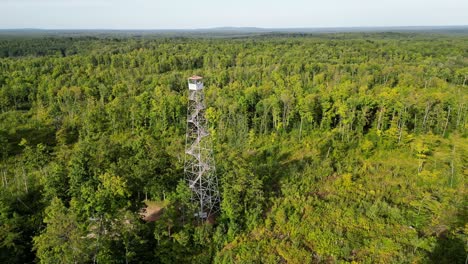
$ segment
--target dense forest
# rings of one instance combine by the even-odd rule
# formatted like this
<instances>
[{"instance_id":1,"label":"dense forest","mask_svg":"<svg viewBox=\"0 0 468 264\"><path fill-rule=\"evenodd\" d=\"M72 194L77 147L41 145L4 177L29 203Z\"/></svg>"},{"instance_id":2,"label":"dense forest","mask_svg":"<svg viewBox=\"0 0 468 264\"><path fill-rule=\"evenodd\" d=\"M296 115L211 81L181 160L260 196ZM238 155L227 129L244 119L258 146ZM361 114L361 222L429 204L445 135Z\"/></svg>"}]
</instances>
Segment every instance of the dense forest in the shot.
<instances>
[{"instance_id":1,"label":"dense forest","mask_svg":"<svg viewBox=\"0 0 468 264\"><path fill-rule=\"evenodd\" d=\"M468 203L465 180L468 175L468 36L401 33L271 34L232 38L86 36L0 37L0 263L428 263L465 263L468 241ZM194 74L204 76L207 112L221 196L220 211L213 222L199 222L191 212L194 207L183 173L187 106L187 77ZM147 201L164 203L164 212L156 222L144 222L138 213Z\"/></svg>"}]
</instances>

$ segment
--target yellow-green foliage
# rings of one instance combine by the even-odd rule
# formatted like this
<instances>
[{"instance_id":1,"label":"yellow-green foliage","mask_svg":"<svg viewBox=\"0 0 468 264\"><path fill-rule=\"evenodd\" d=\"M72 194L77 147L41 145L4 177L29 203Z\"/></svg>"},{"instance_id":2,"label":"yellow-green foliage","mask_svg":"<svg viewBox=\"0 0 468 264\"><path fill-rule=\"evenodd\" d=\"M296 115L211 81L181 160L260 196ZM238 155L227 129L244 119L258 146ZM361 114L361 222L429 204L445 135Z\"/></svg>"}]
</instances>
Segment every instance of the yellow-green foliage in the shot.
<instances>
[{"instance_id":1,"label":"yellow-green foliage","mask_svg":"<svg viewBox=\"0 0 468 264\"><path fill-rule=\"evenodd\" d=\"M467 34L354 33L350 34L290 35L266 35L237 38L199 38L150 35L127 37L123 35L0 37L0 263L398 263L465 263L467 246L466 184L468 157ZM184 150L187 115L187 77L194 74L205 76L206 112L222 199L216 216L203 223L194 216L198 207L184 178ZM151 207L165 208L156 221L148 223L139 218L144 202Z\"/></svg>"}]
</instances>

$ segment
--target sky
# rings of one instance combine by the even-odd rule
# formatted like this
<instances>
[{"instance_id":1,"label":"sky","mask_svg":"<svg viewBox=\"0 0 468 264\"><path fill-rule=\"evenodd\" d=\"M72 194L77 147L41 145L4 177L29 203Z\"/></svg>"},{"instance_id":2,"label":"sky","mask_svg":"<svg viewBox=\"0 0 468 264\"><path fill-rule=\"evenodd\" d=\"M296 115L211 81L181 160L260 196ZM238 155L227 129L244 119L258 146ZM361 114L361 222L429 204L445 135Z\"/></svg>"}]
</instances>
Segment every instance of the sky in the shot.
<instances>
[{"instance_id":1,"label":"sky","mask_svg":"<svg viewBox=\"0 0 468 264\"><path fill-rule=\"evenodd\" d=\"M193 29L219 27L302 28L341 27L421 26L468 25L468 0L229 0L118 0L0 0L0 29L34 28L51 29Z\"/></svg>"}]
</instances>

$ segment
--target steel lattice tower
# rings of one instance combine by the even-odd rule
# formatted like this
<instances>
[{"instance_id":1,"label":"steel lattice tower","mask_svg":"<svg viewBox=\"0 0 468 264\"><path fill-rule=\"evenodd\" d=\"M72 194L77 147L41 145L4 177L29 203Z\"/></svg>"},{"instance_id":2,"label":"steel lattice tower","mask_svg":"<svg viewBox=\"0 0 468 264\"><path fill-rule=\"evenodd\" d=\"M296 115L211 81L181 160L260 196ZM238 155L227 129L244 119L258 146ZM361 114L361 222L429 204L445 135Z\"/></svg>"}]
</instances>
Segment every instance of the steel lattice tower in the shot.
<instances>
[{"instance_id":1,"label":"steel lattice tower","mask_svg":"<svg viewBox=\"0 0 468 264\"><path fill-rule=\"evenodd\" d=\"M202 76L193 76L188 79L189 93L187 121L185 156L184 172L190 188L193 194L192 199L199 203L199 212L195 215L204 220L218 211L220 199L218 188L218 182L215 170L214 160L212 151L207 122L205 115L205 108Z\"/></svg>"}]
</instances>

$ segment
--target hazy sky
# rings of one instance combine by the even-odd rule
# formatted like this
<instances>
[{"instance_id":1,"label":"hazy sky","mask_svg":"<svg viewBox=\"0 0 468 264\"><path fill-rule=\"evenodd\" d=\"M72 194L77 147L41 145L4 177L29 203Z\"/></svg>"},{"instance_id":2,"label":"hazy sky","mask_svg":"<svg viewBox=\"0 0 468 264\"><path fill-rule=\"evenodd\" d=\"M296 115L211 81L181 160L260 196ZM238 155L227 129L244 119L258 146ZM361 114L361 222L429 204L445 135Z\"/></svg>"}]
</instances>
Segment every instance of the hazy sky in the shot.
<instances>
[{"instance_id":1,"label":"hazy sky","mask_svg":"<svg viewBox=\"0 0 468 264\"><path fill-rule=\"evenodd\" d=\"M0 0L0 28L97 29L172 29L203 28L227 26L278 27L345 27L368 26L413 26L436 25L468 25L468 0L233 0L229 1L217 0L100 0Z\"/></svg>"}]
</instances>

